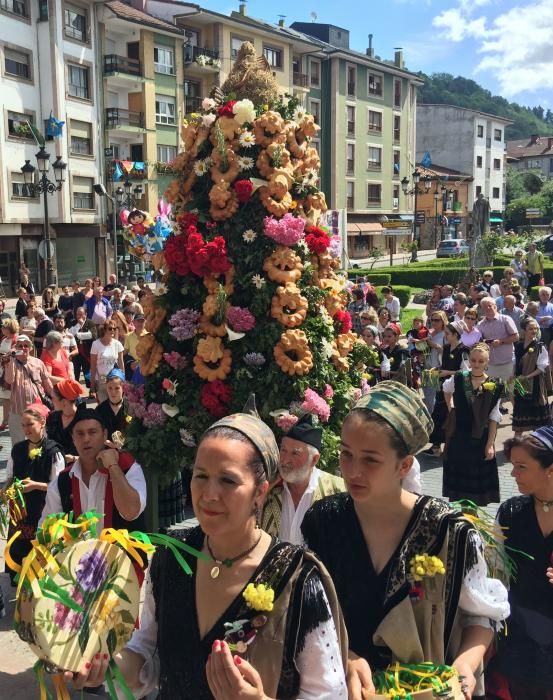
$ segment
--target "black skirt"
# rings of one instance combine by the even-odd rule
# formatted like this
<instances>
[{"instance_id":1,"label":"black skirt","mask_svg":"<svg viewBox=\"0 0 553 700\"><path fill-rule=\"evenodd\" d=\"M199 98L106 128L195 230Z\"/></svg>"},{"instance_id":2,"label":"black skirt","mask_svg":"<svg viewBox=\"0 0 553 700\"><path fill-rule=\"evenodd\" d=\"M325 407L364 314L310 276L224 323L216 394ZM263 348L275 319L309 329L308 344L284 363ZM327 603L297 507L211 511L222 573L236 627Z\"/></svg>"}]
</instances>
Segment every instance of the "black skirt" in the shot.
<instances>
[{"instance_id":1,"label":"black skirt","mask_svg":"<svg viewBox=\"0 0 553 700\"><path fill-rule=\"evenodd\" d=\"M476 440L468 433L457 429L448 442L444 453L443 472L443 495L453 501L463 499L469 500L481 506L500 502L498 470L496 457L490 460L485 460L485 448L488 436L487 429L480 439Z\"/></svg>"}]
</instances>

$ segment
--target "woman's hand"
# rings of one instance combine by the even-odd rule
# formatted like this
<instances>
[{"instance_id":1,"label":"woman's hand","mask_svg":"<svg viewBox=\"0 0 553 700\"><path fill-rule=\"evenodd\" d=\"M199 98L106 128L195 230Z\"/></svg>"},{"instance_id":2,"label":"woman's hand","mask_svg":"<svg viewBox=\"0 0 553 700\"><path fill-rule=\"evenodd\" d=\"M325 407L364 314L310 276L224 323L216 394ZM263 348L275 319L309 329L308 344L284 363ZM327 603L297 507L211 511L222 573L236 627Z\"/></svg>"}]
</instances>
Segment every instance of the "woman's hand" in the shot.
<instances>
[{"instance_id":1,"label":"woman's hand","mask_svg":"<svg viewBox=\"0 0 553 700\"><path fill-rule=\"evenodd\" d=\"M371 693L376 693L372 679L372 673L368 662L363 658L359 657L352 652L349 652L346 677L348 690L348 700L365 700L362 691L365 690Z\"/></svg>"},{"instance_id":2,"label":"woman's hand","mask_svg":"<svg viewBox=\"0 0 553 700\"><path fill-rule=\"evenodd\" d=\"M96 687L100 685L104 682L109 662L109 658L108 654L96 654L90 662L83 663L80 671L76 673L68 672L64 672L64 679L67 683L71 682L76 689L82 689L86 687Z\"/></svg>"},{"instance_id":3,"label":"woman's hand","mask_svg":"<svg viewBox=\"0 0 553 700\"><path fill-rule=\"evenodd\" d=\"M553 566L547 569L546 574L550 584L553 585Z\"/></svg>"},{"instance_id":4,"label":"woman's hand","mask_svg":"<svg viewBox=\"0 0 553 700\"><path fill-rule=\"evenodd\" d=\"M237 655L233 657L227 644L223 641L216 640L213 645L211 654L206 665L206 673L209 686L215 700L270 700L264 693L262 681L257 671L246 661Z\"/></svg>"},{"instance_id":5,"label":"woman's hand","mask_svg":"<svg viewBox=\"0 0 553 700\"><path fill-rule=\"evenodd\" d=\"M489 445L486 445L484 456L485 456L485 461L487 461L492 460L495 456L495 448L493 444Z\"/></svg>"},{"instance_id":6,"label":"woman's hand","mask_svg":"<svg viewBox=\"0 0 553 700\"><path fill-rule=\"evenodd\" d=\"M466 700L471 700L476 686L476 679L473 672L469 666L465 664L458 664L454 663L453 666L458 672L461 689Z\"/></svg>"},{"instance_id":7,"label":"woman's hand","mask_svg":"<svg viewBox=\"0 0 553 700\"><path fill-rule=\"evenodd\" d=\"M37 489L45 484L34 481L29 477L22 480L23 488L23 492L26 493Z\"/></svg>"}]
</instances>

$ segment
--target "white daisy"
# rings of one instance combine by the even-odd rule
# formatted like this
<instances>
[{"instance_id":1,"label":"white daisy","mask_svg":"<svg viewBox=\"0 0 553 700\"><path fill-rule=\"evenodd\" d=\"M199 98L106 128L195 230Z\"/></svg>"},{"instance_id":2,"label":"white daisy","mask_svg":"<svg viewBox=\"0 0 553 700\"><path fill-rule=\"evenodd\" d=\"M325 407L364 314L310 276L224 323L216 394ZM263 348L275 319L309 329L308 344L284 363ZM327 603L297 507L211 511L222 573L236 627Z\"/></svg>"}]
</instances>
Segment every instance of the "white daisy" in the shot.
<instances>
[{"instance_id":1,"label":"white daisy","mask_svg":"<svg viewBox=\"0 0 553 700\"><path fill-rule=\"evenodd\" d=\"M302 106L297 106L299 107L296 107L293 113L293 117L295 122L299 125L301 125L301 124L307 115L307 113L306 109Z\"/></svg>"},{"instance_id":2,"label":"white daisy","mask_svg":"<svg viewBox=\"0 0 553 700\"><path fill-rule=\"evenodd\" d=\"M161 296L165 294L166 294L167 290L166 286L162 284L161 284L157 287L156 294L157 296Z\"/></svg>"},{"instance_id":3,"label":"white daisy","mask_svg":"<svg viewBox=\"0 0 553 700\"><path fill-rule=\"evenodd\" d=\"M322 341L322 352L323 356L327 359L329 359L332 357L334 353L334 349L331 343L327 340L323 338Z\"/></svg>"},{"instance_id":4,"label":"white daisy","mask_svg":"<svg viewBox=\"0 0 553 700\"><path fill-rule=\"evenodd\" d=\"M238 163L239 165L240 171L246 171L252 169L254 166L254 159L250 157L242 156L241 155L238 159Z\"/></svg>"},{"instance_id":5,"label":"white daisy","mask_svg":"<svg viewBox=\"0 0 553 700\"><path fill-rule=\"evenodd\" d=\"M204 159L196 161L193 166L195 174L199 177L203 176L208 172L211 165L211 162L209 158Z\"/></svg>"},{"instance_id":6,"label":"white daisy","mask_svg":"<svg viewBox=\"0 0 553 700\"><path fill-rule=\"evenodd\" d=\"M196 447L196 442L192 432L189 430L182 428L179 431L180 437L183 444L188 447Z\"/></svg>"},{"instance_id":7,"label":"white daisy","mask_svg":"<svg viewBox=\"0 0 553 700\"><path fill-rule=\"evenodd\" d=\"M254 230L250 229L248 229L242 234L243 240L247 243L251 243L256 239L257 235L257 234Z\"/></svg>"},{"instance_id":8,"label":"white daisy","mask_svg":"<svg viewBox=\"0 0 553 700\"><path fill-rule=\"evenodd\" d=\"M305 173L303 178L304 182L306 182L310 184L315 184L318 180L319 175L318 174L317 170L313 168L309 168Z\"/></svg>"},{"instance_id":9,"label":"white daisy","mask_svg":"<svg viewBox=\"0 0 553 700\"><path fill-rule=\"evenodd\" d=\"M240 135L239 140L240 146L244 148L249 148L256 144L254 133L249 131L245 131Z\"/></svg>"},{"instance_id":10,"label":"white daisy","mask_svg":"<svg viewBox=\"0 0 553 700\"><path fill-rule=\"evenodd\" d=\"M257 289L261 289L266 283L266 281L260 274L256 274L252 276L252 283Z\"/></svg>"}]
</instances>

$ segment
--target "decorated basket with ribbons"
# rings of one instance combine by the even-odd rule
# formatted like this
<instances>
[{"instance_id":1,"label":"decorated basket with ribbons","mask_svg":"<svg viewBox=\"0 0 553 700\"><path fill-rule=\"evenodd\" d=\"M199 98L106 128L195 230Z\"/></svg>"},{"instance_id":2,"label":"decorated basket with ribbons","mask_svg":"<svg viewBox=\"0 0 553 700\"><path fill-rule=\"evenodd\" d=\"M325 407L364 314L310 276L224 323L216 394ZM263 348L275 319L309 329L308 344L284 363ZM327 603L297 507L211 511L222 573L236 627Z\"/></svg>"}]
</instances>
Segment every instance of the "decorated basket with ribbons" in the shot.
<instances>
[{"instance_id":1,"label":"decorated basket with ribbons","mask_svg":"<svg viewBox=\"0 0 553 700\"><path fill-rule=\"evenodd\" d=\"M15 477L12 483L7 489L0 490L0 537L3 538L7 537L10 523L15 527L26 518L26 508L24 496L24 489L23 482Z\"/></svg>"},{"instance_id":2,"label":"decorated basket with ribbons","mask_svg":"<svg viewBox=\"0 0 553 700\"><path fill-rule=\"evenodd\" d=\"M63 679L63 671L77 672L97 654L107 654L111 659L127 643L135 627L139 610L139 596L144 564L158 544L170 548L185 573L192 574L183 554L205 556L179 540L163 535L153 535L110 528L97 532L98 513L90 510L73 520L72 514L57 514L49 516L37 531L32 550L19 567L10 557L9 548L15 537L7 544L5 555L7 563L18 572L17 599L13 625L20 638L28 643L39 659L35 667L41 690L41 700L48 698L44 673L51 674L57 698L63 700L69 697ZM112 659L106 679L112 698L116 699L114 680L118 683L129 700L133 698Z\"/></svg>"},{"instance_id":3,"label":"decorated basket with ribbons","mask_svg":"<svg viewBox=\"0 0 553 700\"><path fill-rule=\"evenodd\" d=\"M428 662L417 664L403 664L395 662L382 671L373 674L373 681L376 692L370 693L364 689L362 690L364 700L432 700L439 697L443 700L464 700L464 696L457 671L451 667L444 665L439 665Z\"/></svg>"}]
</instances>

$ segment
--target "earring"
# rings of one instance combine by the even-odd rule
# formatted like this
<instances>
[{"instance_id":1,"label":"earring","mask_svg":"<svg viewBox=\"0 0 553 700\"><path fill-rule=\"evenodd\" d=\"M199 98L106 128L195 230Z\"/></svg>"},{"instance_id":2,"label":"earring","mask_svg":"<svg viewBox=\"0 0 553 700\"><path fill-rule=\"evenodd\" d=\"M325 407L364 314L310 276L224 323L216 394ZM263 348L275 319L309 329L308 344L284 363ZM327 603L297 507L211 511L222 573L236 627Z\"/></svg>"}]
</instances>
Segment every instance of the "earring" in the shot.
<instances>
[{"instance_id":1,"label":"earring","mask_svg":"<svg viewBox=\"0 0 553 700\"><path fill-rule=\"evenodd\" d=\"M255 503L252 513L252 515L254 515L256 523L256 529L260 529L261 511L260 507L256 504Z\"/></svg>"}]
</instances>

